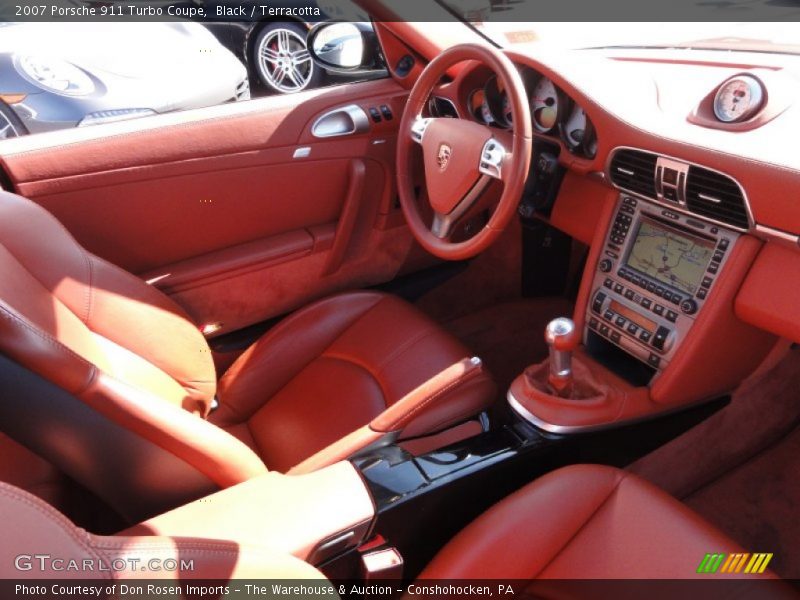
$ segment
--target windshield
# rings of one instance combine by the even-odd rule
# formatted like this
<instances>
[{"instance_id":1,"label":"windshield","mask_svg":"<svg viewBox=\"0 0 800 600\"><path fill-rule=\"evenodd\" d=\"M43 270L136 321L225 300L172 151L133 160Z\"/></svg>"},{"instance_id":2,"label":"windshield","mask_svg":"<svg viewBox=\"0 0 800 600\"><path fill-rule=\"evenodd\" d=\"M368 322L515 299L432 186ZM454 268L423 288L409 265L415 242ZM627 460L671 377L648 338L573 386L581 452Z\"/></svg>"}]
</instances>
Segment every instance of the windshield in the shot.
<instances>
[{"instance_id":1,"label":"windshield","mask_svg":"<svg viewBox=\"0 0 800 600\"><path fill-rule=\"evenodd\" d=\"M498 45L504 47L521 43L537 43L560 48L689 48L713 50L769 52L800 54L800 23L601 23L526 23L485 21L472 23L478 30Z\"/></svg>"},{"instance_id":2,"label":"windshield","mask_svg":"<svg viewBox=\"0 0 800 600\"><path fill-rule=\"evenodd\" d=\"M507 47L517 44L539 44L558 49L607 48L689 48L711 50L769 52L792 54L800 54L800 22L542 22L530 22L527 18L528 12L514 13L526 9L525 4L487 0L440 0L456 15L500 47Z\"/></svg>"}]
</instances>

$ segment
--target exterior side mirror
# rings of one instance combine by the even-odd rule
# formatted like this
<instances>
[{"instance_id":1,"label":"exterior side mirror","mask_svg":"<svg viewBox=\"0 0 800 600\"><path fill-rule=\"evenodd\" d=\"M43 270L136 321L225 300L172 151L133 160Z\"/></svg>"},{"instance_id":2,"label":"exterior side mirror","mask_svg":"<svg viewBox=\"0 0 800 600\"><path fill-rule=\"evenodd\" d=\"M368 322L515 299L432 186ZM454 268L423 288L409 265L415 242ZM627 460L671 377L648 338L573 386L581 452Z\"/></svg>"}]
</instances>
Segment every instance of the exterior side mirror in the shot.
<instances>
[{"instance_id":1,"label":"exterior side mirror","mask_svg":"<svg viewBox=\"0 0 800 600\"><path fill-rule=\"evenodd\" d=\"M315 62L329 71L345 74L369 74L385 70L376 34L369 23L359 22L326 22L314 26L310 31L307 38L307 48Z\"/></svg>"}]
</instances>

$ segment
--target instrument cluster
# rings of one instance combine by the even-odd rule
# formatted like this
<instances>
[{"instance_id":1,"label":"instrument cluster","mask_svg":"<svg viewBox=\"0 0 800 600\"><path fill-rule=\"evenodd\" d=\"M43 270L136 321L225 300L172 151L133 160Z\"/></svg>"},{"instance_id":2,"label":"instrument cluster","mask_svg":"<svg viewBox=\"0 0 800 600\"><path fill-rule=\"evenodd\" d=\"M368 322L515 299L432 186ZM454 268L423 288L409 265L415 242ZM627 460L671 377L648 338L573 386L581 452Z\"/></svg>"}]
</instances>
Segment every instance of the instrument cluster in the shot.
<instances>
[{"instance_id":1,"label":"instrument cluster","mask_svg":"<svg viewBox=\"0 0 800 600\"><path fill-rule=\"evenodd\" d=\"M563 92L548 78L526 68L522 73L528 93L533 128L536 133L543 136L559 137L573 154L592 159L597 154L597 134L590 119L582 107ZM468 98L470 113L474 119L489 126L507 129L514 123L510 103L506 92L495 75L488 79L483 87L472 90Z\"/></svg>"}]
</instances>

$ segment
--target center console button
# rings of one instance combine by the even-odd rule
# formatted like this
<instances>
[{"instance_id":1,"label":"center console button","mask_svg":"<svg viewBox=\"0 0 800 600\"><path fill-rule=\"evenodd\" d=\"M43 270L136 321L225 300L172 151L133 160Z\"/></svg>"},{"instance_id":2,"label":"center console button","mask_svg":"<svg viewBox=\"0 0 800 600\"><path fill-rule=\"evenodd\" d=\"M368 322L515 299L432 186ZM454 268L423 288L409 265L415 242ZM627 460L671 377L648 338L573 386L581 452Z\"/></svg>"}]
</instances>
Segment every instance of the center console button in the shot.
<instances>
[{"instance_id":1,"label":"center console button","mask_svg":"<svg viewBox=\"0 0 800 600\"><path fill-rule=\"evenodd\" d=\"M639 339L643 342L648 344L652 336L650 332L646 330L642 330L639 335Z\"/></svg>"},{"instance_id":2,"label":"center console button","mask_svg":"<svg viewBox=\"0 0 800 600\"><path fill-rule=\"evenodd\" d=\"M673 294L673 295L670 301L674 304L676 305L680 305L682 301L682 297L678 294Z\"/></svg>"},{"instance_id":3,"label":"center console button","mask_svg":"<svg viewBox=\"0 0 800 600\"><path fill-rule=\"evenodd\" d=\"M724 238L720 240L718 246L723 251L727 249L729 245L729 240Z\"/></svg>"},{"instance_id":4,"label":"center console button","mask_svg":"<svg viewBox=\"0 0 800 600\"><path fill-rule=\"evenodd\" d=\"M664 287L660 286L658 286L656 287L656 291L655 293L660 296L663 297L666 291Z\"/></svg>"},{"instance_id":5,"label":"center console button","mask_svg":"<svg viewBox=\"0 0 800 600\"><path fill-rule=\"evenodd\" d=\"M686 314L694 314L697 310L698 307L696 302L690 298L681 302L680 307L682 311Z\"/></svg>"},{"instance_id":6,"label":"center console button","mask_svg":"<svg viewBox=\"0 0 800 600\"><path fill-rule=\"evenodd\" d=\"M624 326L626 322L626 318L621 316L617 316L615 322L617 326L622 327Z\"/></svg>"},{"instance_id":7,"label":"center console button","mask_svg":"<svg viewBox=\"0 0 800 600\"><path fill-rule=\"evenodd\" d=\"M610 337L613 342L618 343L620 342L621 338L621 337L620 333L616 331L612 331Z\"/></svg>"},{"instance_id":8,"label":"center console button","mask_svg":"<svg viewBox=\"0 0 800 600\"><path fill-rule=\"evenodd\" d=\"M624 288L624 287L622 284L616 283L614 287L614 291L621 294L623 292Z\"/></svg>"},{"instance_id":9,"label":"center console button","mask_svg":"<svg viewBox=\"0 0 800 600\"><path fill-rule=\"evenodd\" d=\"M602 308L602 305L606 298L606 293L598 292L595 296L593 301L592 308L594 312L599 314Z\"/></svg>"},{"instance_id":10,"label":"center console button","mask_svg":"<svg viewBox=\"0 0 800 600\"><path fill-rule=\"evenodd\" d=\"M663 298L668 301L672 301L673 294L671 291L667 290L666 289L662 295Z\"/></svg>"},{"instance_id":11,"label":"center console button","mask_svg":"<svg viewBox=\"0 0 800 600\"><path fill-rule=\"evenodd\" d=\"M599 268L601 272L608 272L612 269L612 264L611 260L607 259L602 259L599 264Z\"/></svg>"},{"instance_id":12,"label":"center console button","mask_svg":"<svg viewBox=\"0 0 800 600\"><path fill-rule=\"evenodd\" d=\"M653 308L653 310L657 315L662 316L663 316L665 309L665 307L659 304L655 304Z\"/></svg>"},{"instance_id":13,"label":"center console button","mask_svg":"<svg viewBox=\"0 0 800 600\"><path fill-rule=\"evenodd\" d=\"M624 293L625 298L631 300L634 298L635 294L633 290L629 289L626 289Z\"/></svg>"},{"instance_id":14,"label":"center console button","mask_svg":"<svg viewBox=\"0 0 800 600\"><path fill-rule=\"evenodd\" d=\"M641 306L642 306L647 309L650 309L652 305L652 301L650 299L644 298L641 301Z\"/></svg>"},{"instance_id":15,"label":"center console button","mask_svg":"<svg viewBox=\"0 0 800 600\"><path fill-rule=\"evenodd\" d=\"M656 288L656 286L655 284L651 282L647 282L646 285L646 289L651 292L655 292Z\"/></svg>"},{"instance_id":16,"label":"center console button","mask_svg":"<svg viewBox=\"0 0 800 600\"><path fill-rule=\"evenodd\" d=\"M592 329L596 329L598 325L599 322L598 321L595 317L591 317L589 321L589 327Z\"/></svg>"},{"instance_id":17,"label":"center console button","mask_svg":"<svg viewBox=\"0 0 800 600\"><path fill-rule=\"evenodd\" d=\"M632 323L631 323L627 326L627 330L631 335L636 335L639 329L639 328L636 324Z\"/></svg>"},{"instance_id":18,"label":"center console button","mask_svg":"<svg viewBox=\"0 0 800 600\"><path fill-rule=\"evenodd\" d=\"M670 321L672 322L676 322L678 317L678 313L672 310L668 310L666 314L666 318Z\"/></svg>"},{"instance_id":19,"label":"center console button","mask_svg":"<svg viewBox=\"0 0 800 600\"><path fill-rule=\"evenodd\" d=\"M657 354L651 353L648 358L648 364L653 367L658 368L660 364L660 358Z\"/></svg>"},{"instance_id":20,"label":"center console button","mask_svg":"<svg viewBox=\"0 0 800 600\"><path fill-rule=\"evenodd\" d=\"M699 299L704 300L707 296L707 291L708 290L700 288L702 289L699 289L696 295Z\"/></svg>"},{"instance_id":21,"label":"center console button","mask_svg":"<svg viewBox=\"0 0 800 600\"><path fill-rule=\"evenodd\" d=\"M658 349L663 350L666 340L670 333L670 330L663 326L660 326L653 337L652 345Z\"/></svg>"},{"instance_id":22,"label":"center console button","mask_svg":"<svg viewBox=\"0 0 800 600\"><path fill-rule=\"evenodd\" d=\"M603 318L607 321L609 321L614 318L614 312L609 310L608 310L604 313L603 314Z\"/></svg>"}]
</instances>

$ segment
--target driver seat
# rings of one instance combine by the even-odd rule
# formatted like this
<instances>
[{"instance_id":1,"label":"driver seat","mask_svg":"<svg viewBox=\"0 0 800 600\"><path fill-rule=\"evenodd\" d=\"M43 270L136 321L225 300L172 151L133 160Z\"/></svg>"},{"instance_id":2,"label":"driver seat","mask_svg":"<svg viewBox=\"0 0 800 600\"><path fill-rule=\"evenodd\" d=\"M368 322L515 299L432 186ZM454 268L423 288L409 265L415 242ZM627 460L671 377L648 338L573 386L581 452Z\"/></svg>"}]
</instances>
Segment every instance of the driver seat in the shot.
<instances>
[{"instance_id":1,"label":"driver seat","mask_svg":"<svg viewBox=\"0 0 800 600\"><path fill-rule=\"evenodd\" d=\"M0 398L0 421L5 432L96 493L132 523L271 470L293 473L310 471L355 454L371 445L436 433L478 415L494 398L495 386L480 364L461 344L410 305L395 297L373 292L348 293L324 299L289 316L249 348L217 382L211 351L202 334L184 311L168 297L135 276L87 252L48 211L20 196L0 191Z\"/></svg>"}]
</instances>

